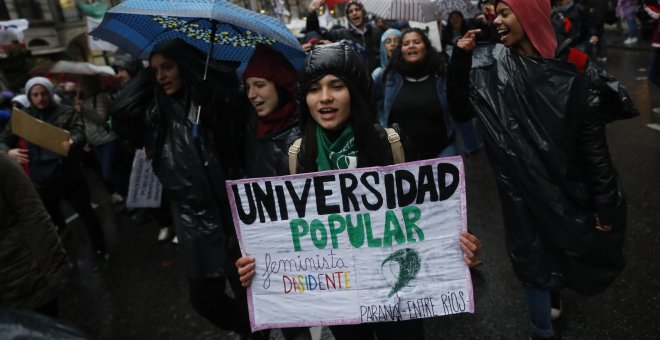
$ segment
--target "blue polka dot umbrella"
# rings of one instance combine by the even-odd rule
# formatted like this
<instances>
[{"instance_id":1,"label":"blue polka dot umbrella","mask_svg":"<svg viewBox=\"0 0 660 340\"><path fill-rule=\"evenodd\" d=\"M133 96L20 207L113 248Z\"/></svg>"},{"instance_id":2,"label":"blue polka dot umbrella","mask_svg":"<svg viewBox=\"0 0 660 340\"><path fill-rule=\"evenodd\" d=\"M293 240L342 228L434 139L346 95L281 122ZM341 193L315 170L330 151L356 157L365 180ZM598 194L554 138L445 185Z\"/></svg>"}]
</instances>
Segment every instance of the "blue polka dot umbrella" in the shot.
<instances>
[{"instance_id":1,"label":"blue polka dot umbrella","mask_svg":"<svg viewBox=\"0 0 660 340\"><path fill-rule=\"evenodd\" d=\"M300 44L284 24L276 19L235 5L224 0L127 0L109 10L105 15L102 22L90 35L109 42L138 58L146 60L154 46L163 41L178 38L203 51L210 51L212 59L247 62L252 54L257 44L266 44L283 54L297 68L303 63L305 54Z\"/></svg>"}]
</instances>

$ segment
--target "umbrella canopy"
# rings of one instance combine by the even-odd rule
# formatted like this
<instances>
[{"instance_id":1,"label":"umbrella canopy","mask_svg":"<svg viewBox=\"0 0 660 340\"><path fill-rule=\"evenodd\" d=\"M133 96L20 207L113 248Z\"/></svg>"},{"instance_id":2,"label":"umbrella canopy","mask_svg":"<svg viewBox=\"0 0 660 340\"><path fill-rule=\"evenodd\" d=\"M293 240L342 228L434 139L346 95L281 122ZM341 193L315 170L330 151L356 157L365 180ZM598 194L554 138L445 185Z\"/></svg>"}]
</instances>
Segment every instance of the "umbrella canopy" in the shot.
<instances>
[{"instance_id":1,"label":"umbrella canopy","mask_svg":"<svg viewBox=\"0 0 660 340\"><path fill-rule=\"evenodd\" d=\"M367 12L382 18L392 20L400 20L426 22L435 21L438 10L437 6L429 0L365 0L363 3Z\"/></svg>"},{"instance_id":2,"label":"umbrella canopy","mask_svg":"<svg viewBox=\"0 0 660 340\"><path fill-rule=\"evenodd\" d=\"M96 75L115 76L116 74L113 68L109 66L102 66L84 62L58 61L46 74L60 74L83 75Z\"/></svg>"},{"instance_id":3,"label":"umbrella canopy","mask_svg":"<svg viewBox=\"0 0 660 340\"><path fill-rule=\"evenodd\" d=\"M274 18L245 9L223 0L192 0L182 1L160 0L128 0L111 9L106 13L102 22L90 35L112 43L132 55L144 60L148 58L154 46L163 41L179 38L207 53L211 44L211 37L214 36L212 54L213 59L247 62L258 44L266 44L281 53L297 67L301 66L305 56L304 51L298 41L282 22Z\"/></svg>"},{"instance_id":4,"label":"umbrella canopy","mask_svg":"<svg viewBox=\"0 0 660 340\"><path fill-rule=\"evenodd\" d=\"M448 20L448 15L454 11L460 11L465 18L471 18L474 14L474 7L470 1L471 0L435 0L434 2L439 10L439 14L440 13L443 20Z\"/></svg>"}]
</instances>

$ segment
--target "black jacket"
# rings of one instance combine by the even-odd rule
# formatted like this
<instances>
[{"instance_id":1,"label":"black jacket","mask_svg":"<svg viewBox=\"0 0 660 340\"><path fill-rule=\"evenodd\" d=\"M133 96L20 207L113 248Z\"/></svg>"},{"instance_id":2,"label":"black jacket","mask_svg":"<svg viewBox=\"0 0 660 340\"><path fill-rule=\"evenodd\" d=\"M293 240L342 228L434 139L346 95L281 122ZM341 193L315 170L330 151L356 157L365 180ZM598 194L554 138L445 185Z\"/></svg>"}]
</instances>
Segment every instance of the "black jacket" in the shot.
<instances>
[{"instance_id":1,"label":"black jacket","mask_svg":"<svg viewBox=\"0 0 660 340\"><path fill-rule=\"evenodd\" d=\"M168 101L168 97L156 90L160 103L154 100L146 111L145 147L147 155L152 161L155 173L163 185L164 192L171 203L173 219L186 265L187 276L191 278L224 277L231 272L237 248L237 243L224 184L230 167L217 154L214 142L214 131L222 131L220 127L201 124L199 134L204 147L200 148L193 136L191 118L191 112L196 112L196 106L190 104L187 110Z\"/></svg>"},{"instance_id":2,"label":"black jacket","mask_svg":"<svg viewBox=\"0 0 660 340\"><path fill-rule=\"evenodd\" d=\"M31 182L16 163L4 155L0 156L0 308L25 309L32 309L42 306L54 299L70 278L71 265L49 216Z\"/></svg>"},{"instance_id":3,"label":"black jacket","mask_svg":"<svg viewBox=\"0 0 660 340\"><path fill-rule=\"evenodd\" d=\"M286 175L289 173L288 162L288 149L291 144L300 134L300 130L297 120L293 120L284 128L278 131L275 131L263 137L258 137L256 133L256 120L248 125L248 131L246 137L246 159L245 174L247 178L269 177Z\"/></svg>"},{"instance_id":4,"label":"black jacket","mask_svg":"<svg viewBox=\"0 0 660 340\"><path fill-rule=\"evenodd\" d=\"M585 294L601 292L624 269L623 244L625 225L625 202L618 183L618 175L612 164L605 135L606 124L611 121L630 117L638 114L630 98L618 81L588 62L582 73L574 65L561 60L523 57L500 45L489 45L475 49L474 58L461 49L455 49L448 72L448 94L451 111L457 120L466 120L476 114L483 126L487 150L496 176L504 217L508 252L517 276L524 282L544 288L558 288L564 284ZM604 235L595 230L596 214L602 224L614 224L613 231Z\"/></svg>"}]
</instances>

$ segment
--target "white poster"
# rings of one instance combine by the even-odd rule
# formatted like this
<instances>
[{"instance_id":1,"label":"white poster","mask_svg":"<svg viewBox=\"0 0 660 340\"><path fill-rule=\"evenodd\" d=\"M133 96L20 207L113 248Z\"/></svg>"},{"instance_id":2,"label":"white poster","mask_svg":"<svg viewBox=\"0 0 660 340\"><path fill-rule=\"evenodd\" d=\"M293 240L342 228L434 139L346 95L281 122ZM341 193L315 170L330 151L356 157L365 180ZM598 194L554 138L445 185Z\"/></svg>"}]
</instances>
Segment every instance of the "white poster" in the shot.
<instances>
[{"instance_id":1,"label":"white poster","mask_svg":"<svg viewBox=\"0 0 660 340\"><path fill-rule=\"evenodd\" d=\"M88 34L88 42L90 50L97 50L113 52L117 51L117 46L93 36ZM88 33L94 30L101 23L102 19L97 19L87 16L87 23Z\"/></svg>"},{"instance_id":2,"label":"white poster","mask_svg":"<svg viewBox=\"0 0 660 340\"><path fill-rule=\"evenodd\" d=\"M151 166L151 161L146 159L144 150L138 149L135 154L130 175L129 186L126 202L126 206L130 208L153 208L160 207L162 192L162 186Z\"/></svg>"},{"instance_id":3,"label":"white poster","mask_svg":"<svg viewBox=\"0 0 660 340\"><path fill-rule=\"evenodd\" d=\"M256 274L248 291L248 299L252 329L399 321L440 316L474 311L471 277L460 246L460 232L466 230L466 201L462 158L453 157L375 168L335 171L226 182L242 253L256 258Z\"/></svg>"}]
</instances>

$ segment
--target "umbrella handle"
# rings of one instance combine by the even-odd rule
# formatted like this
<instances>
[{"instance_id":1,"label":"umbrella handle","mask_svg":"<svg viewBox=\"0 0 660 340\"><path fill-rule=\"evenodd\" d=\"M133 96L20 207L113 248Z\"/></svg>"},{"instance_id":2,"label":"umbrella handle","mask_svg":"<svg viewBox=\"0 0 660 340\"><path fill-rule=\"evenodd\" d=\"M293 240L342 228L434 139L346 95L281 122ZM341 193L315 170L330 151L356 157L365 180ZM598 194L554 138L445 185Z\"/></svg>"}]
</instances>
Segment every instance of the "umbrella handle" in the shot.
<instances>
[{"instance_id":1,"label":"umbrella handle","mask_svg":"<svg viewBox=\"0 0 660 340\"><path fill-rule=\"evenodd\" d=\"M208 70L210 62L211 54L212 56L214 46L215 38L217 27L218 22L216 20L212 19L211 36L210 46L209 47L205 64L203 76L203 80L207 79ZM201 115L202 105L198 106L197 115L195 120L195 124L199 124Z\"/></svg>"}]
</instances>

